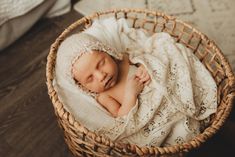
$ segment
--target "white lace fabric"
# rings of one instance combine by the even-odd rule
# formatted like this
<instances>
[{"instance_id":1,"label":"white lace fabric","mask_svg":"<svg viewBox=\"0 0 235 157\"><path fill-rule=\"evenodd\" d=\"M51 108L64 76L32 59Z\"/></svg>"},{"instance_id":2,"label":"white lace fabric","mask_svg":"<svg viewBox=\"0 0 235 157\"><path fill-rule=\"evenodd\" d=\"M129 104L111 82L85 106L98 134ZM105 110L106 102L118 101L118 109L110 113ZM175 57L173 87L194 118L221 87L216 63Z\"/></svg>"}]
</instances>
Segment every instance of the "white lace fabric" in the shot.
<instances>
[{"instance_id":1,"label":"white lace fabric","mask_svg":"<svg viewBox=\"0 0 235 157\"><path fill-rule=\"evenodd\" d=\"M116 20L113 18L95 21L91 27L84 32L93 35L102 42L114 46L118 53L124 52L129 53L130 61L135 64L140 63L144 65L151 77L151 83L147 86L145 86L143 92L139 95L137 103L125 117L114 118L97 103L92 97L81 92L72 84L61 76L66 73L67 69L60 68L59 65L65 61L64 58L57 55L58 58L56 66L56 78L54 82L60 99L64 104L68 111L72 113L76 119L91 130L108 137L116 141L128 142L142 146L146 145L148 146L171 145L182 143L191 139L200 132L203 126L200 122L206 122L212 113L215 113L217 108L217 88L213 79L204 66L191 51L184 46L175 42L169 34L165 33L158 33L151 35L147 34L144 30L129 28L127 22L123 19ZM70 62L73 58L73 57L70 58Z\"/></svg>"},{"instance_id":2,"label":"white lace fabric","mask_svg":"<svg viewBox=\"0 0 235 157\"><path fill-rule=\"evenodd\" d=\"M138 100L139 104L133 108L126 117L117 118L114 124L107 127L104 127L97 132L114 140L133 143L142 146L155 146L180 144L191 139L200 133L201 126L200 121L208 118L211 114L216 112L217 104L217 88L215 83L210 74L194 54L191 53L189 49L185 48L183 45L176 43L170 35L165 33L158 33L148 38L148 39L145 43L143 53L136 53L135 51L129 50L131 58L129 59L134 63L140 63L144 65L151 76L151 82L143 91L139 96Z\"/></svg>"}]
</instances>

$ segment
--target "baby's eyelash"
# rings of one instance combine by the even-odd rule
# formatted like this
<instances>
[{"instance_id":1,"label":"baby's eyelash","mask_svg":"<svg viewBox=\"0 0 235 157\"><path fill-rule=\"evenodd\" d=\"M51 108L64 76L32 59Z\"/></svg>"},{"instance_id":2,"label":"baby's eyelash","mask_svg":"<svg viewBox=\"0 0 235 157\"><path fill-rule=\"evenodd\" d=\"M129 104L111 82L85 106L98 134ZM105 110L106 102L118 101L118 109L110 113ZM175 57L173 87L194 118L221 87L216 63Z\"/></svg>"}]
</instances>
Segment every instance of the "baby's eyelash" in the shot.
<instances>
[{"instance_id":1,"label":"baby's eyelash","mask_svg":"<svg viewBox=\"0 0 235 157\"><path fill-rule=\"evenodd\" d=\"M90 76L88 77L86 82L88 83L92 81L93 77L92 79L92 76Z\"/></svg>"},{"instance_id":2,"label":"baby's eyelash","mask_svg":"<svg viewBox=\"0 0 235 157\"><path fill-rule=\"evenodd\" d=\"M104 58L101 62L100 60L99 66L100 66L104 65L105 61L105 60Z\"/></svg>"}]
</instances>

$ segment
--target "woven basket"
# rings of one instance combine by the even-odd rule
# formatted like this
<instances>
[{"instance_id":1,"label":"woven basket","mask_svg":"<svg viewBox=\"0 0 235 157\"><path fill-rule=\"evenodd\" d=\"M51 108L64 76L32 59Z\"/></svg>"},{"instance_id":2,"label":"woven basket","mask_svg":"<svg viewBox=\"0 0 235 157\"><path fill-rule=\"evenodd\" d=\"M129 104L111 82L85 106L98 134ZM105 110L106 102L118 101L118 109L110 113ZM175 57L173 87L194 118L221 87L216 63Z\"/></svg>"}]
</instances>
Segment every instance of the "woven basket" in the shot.
<instances>
[{"instance_id":1,"label":"woven basket","mask_svg":"<svg viewBox=\"0 0 235 157\"><path fill-rule=\"evenodd\" d=\"M223 55L217 45L206 36L194 28L187 24L170 16L157 12L145 10L127 9L121 9L97 13L80 19L71 25L59 36L51 47L47 60L47 64L46 75L47 79L48 93L52 101L58 121L64 132L65 140L73 154L76 156L98 156L102 157L107 156L173 156L183 156L192 149L197 148L220 129L228 116L231 110L233 98L235 97L235 77L228 62ZM108 139L98 135L84 127L80 122L75 120L74 116L65 110L64 105L59 101L57 93L53 87L53 83L57 50L62 41L71 33L78 32L90 26L94 19L111 17L119 18L124 17L130 23L133 28L143 28L152 33L159 32L167 32L178 42L183 44L192 50L192 51L208 69L216 82L218 89L218 111L212 116L212 120L209 127L204 130L203 132L187 143L166 147L141 147L131 144L126 144L118 142L114 142Z\"/></svg>"}]
</instances>

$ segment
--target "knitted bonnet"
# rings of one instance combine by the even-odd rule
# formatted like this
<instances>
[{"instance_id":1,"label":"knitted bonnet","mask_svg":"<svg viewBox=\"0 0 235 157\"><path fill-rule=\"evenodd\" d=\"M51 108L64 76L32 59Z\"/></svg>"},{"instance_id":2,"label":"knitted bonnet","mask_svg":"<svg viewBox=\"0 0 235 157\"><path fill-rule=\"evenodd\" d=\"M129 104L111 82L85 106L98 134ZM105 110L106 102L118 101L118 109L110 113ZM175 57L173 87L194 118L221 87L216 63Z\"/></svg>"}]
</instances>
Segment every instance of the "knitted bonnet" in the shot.
<instances>
[{"instance_id":1,"label":"knitted bonnet","mask_svg":"<svg viewBox=\"0 0 235 157\"><path fill-rule=\"evenodd\" d=\"M68 83L78 87L83 92L90 95L95 96L95 93L93 93L89 91L83 87L76 81L75 80L72 71L73 64L78 60L80 56L86 53L92 53L93 51L94 50L104 52L108 54L114 58L120 60L122 60L122 55L119 53L117 53L116 49L111 47L112 46L103 43L93 36L90 35L85 33L77 33L79 34L74 34L65 39L61 44L58 50L57 54L57 58L56 65L60 72L61 72L60 77L64 77L62 78L69 82Z\"/></svg>"}]
</instances>

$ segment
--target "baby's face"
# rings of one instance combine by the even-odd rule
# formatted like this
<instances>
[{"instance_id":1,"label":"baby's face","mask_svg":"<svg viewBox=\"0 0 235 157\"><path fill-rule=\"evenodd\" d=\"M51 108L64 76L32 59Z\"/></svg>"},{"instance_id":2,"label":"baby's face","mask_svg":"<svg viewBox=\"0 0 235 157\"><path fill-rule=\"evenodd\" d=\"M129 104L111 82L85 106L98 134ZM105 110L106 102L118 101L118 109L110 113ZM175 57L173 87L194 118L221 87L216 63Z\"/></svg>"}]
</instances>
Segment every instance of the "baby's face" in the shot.
<instances>
[{"instance_id":1,"label":"baby's face","mask_svg":"<svg viewBox=\"0 0 235 157\"><path fill-rule=\"evenodd\" d=\"M75 63L72 70L75 79L84 87L89 90L93 92L99 93L104 91L112 87L116 84L118 75L118 67L115 61L106 53L97 51L93 51L93 53L87 53L82 55Z\"/></svg>"}]
</instances>

